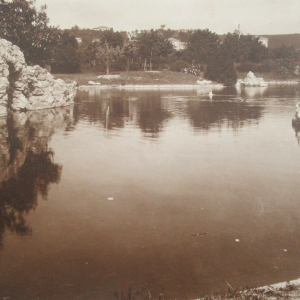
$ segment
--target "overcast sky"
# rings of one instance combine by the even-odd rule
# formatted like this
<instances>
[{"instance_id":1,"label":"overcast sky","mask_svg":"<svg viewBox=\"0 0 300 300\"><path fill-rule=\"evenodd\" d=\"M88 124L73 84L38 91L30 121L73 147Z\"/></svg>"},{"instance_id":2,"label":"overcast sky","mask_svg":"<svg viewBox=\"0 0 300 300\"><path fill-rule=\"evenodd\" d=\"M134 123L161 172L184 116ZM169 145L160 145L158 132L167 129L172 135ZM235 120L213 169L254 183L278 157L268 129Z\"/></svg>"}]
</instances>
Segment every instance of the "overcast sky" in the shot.
<instances>
[{"instance_id":1,"label":"overcast sky","mask_svg":"<svg viewBox=\"0 0 300 300\"><path fill-rule=\"evenodd\" d=\"M77 24L80 28L92 28L100 26L112 27L116 31L125 30L127 31L147 29L156 29L165 24L166 28L177 29L203 29L207 28L212 31L221 34L234 31L239 25L243 34L251 34L255 35L272 34L300 33L300 0L36 0L38 8L45 3L47 6L47 14L50 19L50 24L54 26L58 26L62 29L69 28Z\"/></svg>"}]
</instances>

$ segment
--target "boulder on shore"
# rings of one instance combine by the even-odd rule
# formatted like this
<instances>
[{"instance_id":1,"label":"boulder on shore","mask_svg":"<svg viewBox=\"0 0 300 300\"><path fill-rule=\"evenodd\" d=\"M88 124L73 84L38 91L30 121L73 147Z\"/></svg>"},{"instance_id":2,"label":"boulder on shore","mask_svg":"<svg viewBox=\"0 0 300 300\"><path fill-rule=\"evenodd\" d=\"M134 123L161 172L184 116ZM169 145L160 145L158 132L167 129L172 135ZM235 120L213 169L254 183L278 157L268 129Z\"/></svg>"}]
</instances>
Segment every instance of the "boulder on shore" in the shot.
<instances>
[{"instance_id":1,"label":"boulder on shore","mask_svg":"<svg viewBox=\"0 0 300 300\"><path fill-rule=\"evenodd\" d=\"M15 111L35 110L65 106L69 105L74 102L74 95L76 84L76 82L74 82L67 84L61 79L56 79L46 70L37 65L33 66L27 66L24 56L19 47L4 39L0 39L0 115L6 115L9 108Z\"/></svg>"},{"instance_id":2,"label":"boulder on shore","mask_svg":"<svg viewBox=\"0 0 300 300\"><path fill-rule=\"evenodd\" d=\"M197 82L196 80L197 84L202 85L211 85L212 83L212 81L210 80L197 80Z\"/></svg>"},{"instance_id":3,"label":"boulder on shore","mask_svg":"<svg viewBox=\"0 0 300 300\"><path fill-rule=\"evenodd\" d=\"M263 87L267 87L268 85L264 80L263 78L256 77L253 72L249 71L245 79L239 79L236 84L236 85L251 86Z\"/></svg>"}]
</instances>

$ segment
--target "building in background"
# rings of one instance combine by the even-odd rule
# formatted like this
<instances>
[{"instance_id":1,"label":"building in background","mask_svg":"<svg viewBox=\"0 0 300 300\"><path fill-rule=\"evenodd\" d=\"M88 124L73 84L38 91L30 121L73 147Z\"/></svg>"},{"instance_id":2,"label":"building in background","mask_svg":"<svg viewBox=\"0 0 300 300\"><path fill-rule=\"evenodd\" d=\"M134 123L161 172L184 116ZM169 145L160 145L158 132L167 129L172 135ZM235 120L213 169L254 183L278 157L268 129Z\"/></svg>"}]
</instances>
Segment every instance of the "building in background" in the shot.
<instances>
[{"instance_id":1,"label":"building in background","mask_svg":"<svg viewBox=\"0 0 300 300\"><path fill-rule=\"evenodd\" d=\"M270 40L266 37L258 36L260 37L258 37L260 42L267 48L268 48L268 40Z\"/></svg>"},{"instance_id":2,"label":"building in background","mask_svg":"<svg viewBox=\"0 0 300 300\"><path fill-rule=\"evenodd\" d=\"M168 40L172 43L174 47L177 51L182 50L186 48L186 43L180 41L180 40L173 38L168 38Z\"/></svg>"},{"instance_id":3,"label":"building in background","mask_svg":"<svg viewBox=\"0 0 300 300\"><path fill-rule=\"evenodd\" d=\"M100 31L104 31L112 29L113 28L111 28L104 26L100 26L95 28L94 28L91 30Z\"/></svg>"}]
</instances>

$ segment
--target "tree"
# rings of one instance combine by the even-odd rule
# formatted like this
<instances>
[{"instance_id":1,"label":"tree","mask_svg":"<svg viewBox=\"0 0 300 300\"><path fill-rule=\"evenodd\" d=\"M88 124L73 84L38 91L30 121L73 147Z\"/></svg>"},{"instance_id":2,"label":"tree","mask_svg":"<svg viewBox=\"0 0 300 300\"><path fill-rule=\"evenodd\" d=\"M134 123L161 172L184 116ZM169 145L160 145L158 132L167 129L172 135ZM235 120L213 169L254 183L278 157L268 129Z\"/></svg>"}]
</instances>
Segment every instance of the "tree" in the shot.
<instances>
[{"instance_id":1,"label":"tree","mask_svg":"<svg viewBox=\"0 0 300 300\"><path fill-rule=\"evenodd\" d=\"M103 32L103 36L101 39L101 45L103 45L106 43L110 46L114 47L114 48L118 47L122 48L124 43L124 38L121 32L115 32L112 30L107 30Z\"/></svg>"},{"instance_id":2,"label":"tree","mask_svg":"<svg viewBox=\"0 0 300 300\"><path fill-rule=\"evenodd\" d=\"M66 31L62 31L59 37L58 45L53 52L53 60L51 66L52 72L57 73L77 73L80 69L80 64L82 60L82 55L75 37L71 35Z\"/></svg>"},{"instance_id":3,"label":"tree","mask_svg":"<svg viewBox=\"0 0 300 300\"><path fill-rule=\"evenodd\" d=\"M152 29L150 32L144 31L138 36L137 42L138 54L141 58L144 63L144 71L147 67L147 62L149 62L150 69L151 71L153 67L153 63L160 64L166 59L168 55L174 51L174 48L171 42L166 39L157 32Z\"/></svg>"},{"instance_id":4,"label":"tree","mask_svg":"<svg viewBox=\"0 0 300 300\"><path fill-rule=\"evenodd\" d=\"M107 76L109 73L110 67L112 63L120 59L124 52L123 47L122 49L118 46L115 48L107 43L103 44L105 45L100 45L97 49L96 54L95 52L96 63L99 63L105 66Z\"/></svg>"},{"instance_id":5,"label":"tree","mask_svg":"<svg viewBox=\"0 0 300 300\"><path fill-rule=\"evenodd\" d=\"M234 60L232 59L230 51L227 50L222 44L213 55L208 62L206 70L205 75L206 78L212 80L222 83L227 86L231 86L236 84L237 79L237 75L234 64Z\"/></svg>"},{"instance_id":6,"label":"tree","mask_svg":"<svg viewBox=\"0 0 300 300\"><path fill-rule=\"evenodd\" d=\"M96 54L100 46L100 42L91 42L88 46L84 51L84 54L85 62L94 69L96 68Z\"/></svg>"},{"instance_id":7,"label":"tree","mask_svg":"<svg viewBox=\"0 0 300 300\"><path fill-rule=\"evenodd\" d=\"M0 11L0 37L8 40L20 47L20 48L24 54L26 62L30 65L37 64L43 66L50 61L53 49L57 44L59 31L57 28L48 26L49 19L46 14L46 6L42 6L38 12L35 6L35 0L14 0L10 1L6 0L1 0Z\"/></svg>"},{"instance_id":8,"label":"tree","mask_svg":"<svg viewBox=\"0 0 300 300\"><path fill-rule=\"evenodd\" d=\"M227 51L231 58L237 63L244 62L248 62L257 63L267 58L268 54L268 49L260 42L258 37L254 37L250 35L241 35L237 33L228 33L223 41L222 45L223 51Z\"/></svg>"},{"instance_id":9,"label":"tree","mask_svg":"<svg viewBox=\"0 0 300 300\"><path fill-rule=\"evenodd\" d=\"M192 64L196 63L197 64L207 64L210 59L214 54L217 50L219 45L219 38L217 34L210 31L208 29L202 30L199 29L194 31L190 34L189 38L185 52L185 60Z\"/></svg>"},{"instance_id":10,"label":"tree","mask_svg":"<svg viewBox=\"0 0 300 300\"><path fill-rule=\"evenodd\" d=\"M124 56L126 59L126 67L127 71L129 70L132 64L137 57L137 49L135 44L133 43L127 43L124 47Z\"/></svg>"},{"instance_id":11,"label":"tree","mask_svg":"<svg viewBox=\"0 0 300 300\"><path fill-rule=\"evenodd\" d=\"M289 47L285 45L282 45L282 46L272 49L270 56L272 60L273 70L278 73L288 73L289 71L293 71L295 66L300 63L299 62L300 58L299 51L296 51L295 47L293 45Z\"/></svg>"}]
</instances>

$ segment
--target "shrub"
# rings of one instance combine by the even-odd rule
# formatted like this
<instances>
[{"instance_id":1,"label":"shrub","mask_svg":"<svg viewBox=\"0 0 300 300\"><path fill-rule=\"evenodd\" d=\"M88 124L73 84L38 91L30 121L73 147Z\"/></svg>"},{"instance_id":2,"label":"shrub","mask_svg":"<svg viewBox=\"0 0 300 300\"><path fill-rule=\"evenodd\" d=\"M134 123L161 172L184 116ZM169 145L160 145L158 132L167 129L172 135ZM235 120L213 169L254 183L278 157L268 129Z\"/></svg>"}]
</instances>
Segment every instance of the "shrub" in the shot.
<instances>
[{"instance_id":1,"label":"shrub","mask_svg":"<svg viewBox=\"0 0 300 300\"><path fill-rule=\"evenodd\" d=\"M201 70L196 68L185 68L181 70L182 73L191 74L198 76L202 75L201 74Z\"/></svg>"},{"instance_id":2,"label":"shrub","mask_svg":"<svg viewBox=\"0 0 300 300\"><path fill-rule=\"evenodd\" d=\"M271 61L270 60L266 60L260 63L247 62L243 62L237 65L237 70L240 72L249 72L249 71L262 73L267 72L271 72L273 68L273 65Z\"/></svg>"},{"instance_id":3,"label":"shrub","mask_svg":"<svg viewBox=\"0 0 300 300\"><path fill-rule=\"evenodd\" d=\"M231 86L236 84L237 79L237 75L234 64L233 60L223 55L223 53L219 51L209 62L205 73L205 78L224 84L226 86Z\"/></svg>"},{"instance_id":4,"label":"shrub","mask_svg":"<svg viewBox=\"0 0 300 300\"><path fill-rule=\"evenodd\" d=\"M188 67L188 63L182 60L178 60L170 64L170 70L173 71L177 72L181 72L182 70L183 69Z\"/></svg>"}]
</instances>

